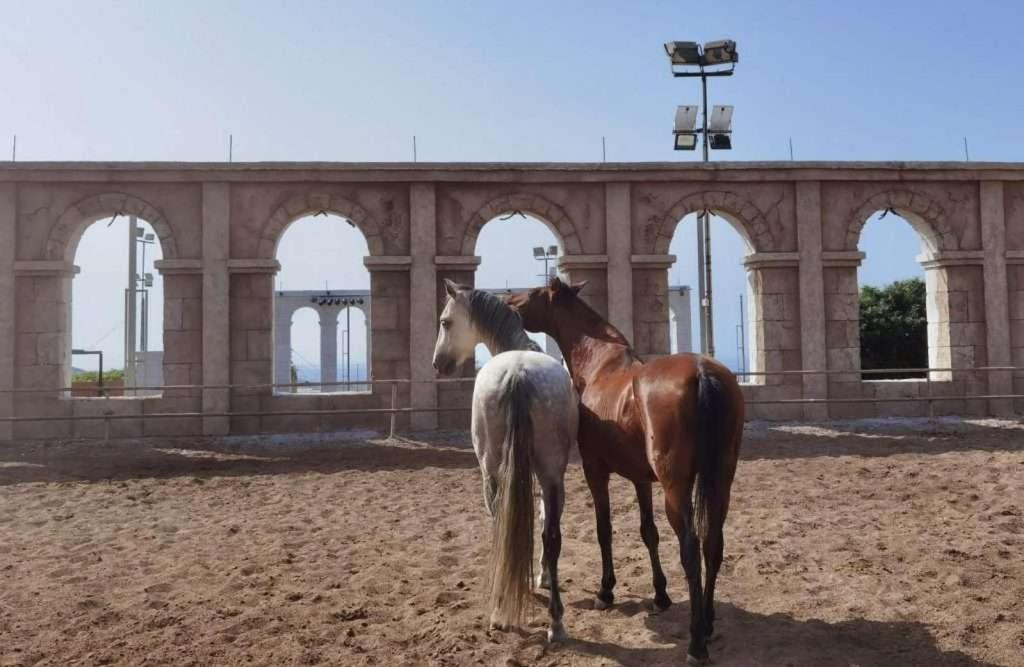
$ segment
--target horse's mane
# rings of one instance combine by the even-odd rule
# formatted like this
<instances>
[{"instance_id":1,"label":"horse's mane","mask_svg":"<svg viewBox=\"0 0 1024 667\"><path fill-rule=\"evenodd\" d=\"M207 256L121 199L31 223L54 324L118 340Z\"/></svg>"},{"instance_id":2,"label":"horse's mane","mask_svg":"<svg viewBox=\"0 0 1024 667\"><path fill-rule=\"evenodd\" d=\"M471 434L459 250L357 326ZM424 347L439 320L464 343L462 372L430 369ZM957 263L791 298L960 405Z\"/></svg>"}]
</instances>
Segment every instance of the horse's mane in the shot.
<instances>
[{"instance_id":1,"label":"horse's mane","mask_svg":"<svg viewBox=\"0 0 1024 667\"><path fill-rule=\"evenodd\" d=\"M488 338L488 348L495 354L505 351L518 350L542 351L540 347L526 334L520 316L500 298L485 291L473 289L468 293L469 312L471 320L480 333Z\"/></svg>"},{"instance_id":2,"label":"horse's mane","mask_svg":"<svg viewBox=\"0 0 1024 667\"><path fill-rule=\"evenodd\" d=\"M605 319L574 291L556 277L551 280L550 287L556 292L568 292L572 301L576 305L577 311L580 316L581 327L590 338L598 341L623 346L625 352L629 357L642 361L641 357L637 354L628 340L618 329Z\"/></svg>"}]
</instances>

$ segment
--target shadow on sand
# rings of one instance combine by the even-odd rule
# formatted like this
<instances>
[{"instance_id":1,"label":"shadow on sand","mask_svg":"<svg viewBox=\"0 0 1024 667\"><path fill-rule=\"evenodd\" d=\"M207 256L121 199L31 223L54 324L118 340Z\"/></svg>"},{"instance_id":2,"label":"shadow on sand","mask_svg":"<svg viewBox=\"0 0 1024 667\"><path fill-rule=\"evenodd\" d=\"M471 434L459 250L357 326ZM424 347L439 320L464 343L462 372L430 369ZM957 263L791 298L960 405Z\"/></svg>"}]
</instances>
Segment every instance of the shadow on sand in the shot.
<instances>
[{"instance_id":1,"label":"shadow on sand","mask_svg":"<svg viewBox=\"0 0 1024 667\"><path fill-rule=\"evenodd\" d=\"M952 452L983 451L1024 451L1024 428L1021 423L1007 422L991 425L943 420L908 420L904 422L888 422L875 420L871 422L841 422L799 425L795 424L766 424L748 425L741 453L741 460L767 459L771 460L845 456L882 457L904 454L940 454Z\"/></svg>"},{"instance_id":2,"label":"shadow on sand","mask_svg":"<svg viewBox=\"0 0 1024 667\"><path fill-rule=\"evenodd\" d=\"M294 474L312 472L328 474L344 471L415 470L430 468L474 468L478 466L474 452L464 446L435 446L407 440L356 440L307 444L235 444L212 441L150 439L143 443L138 441L43 444L0 444L0 486L24 483L121 480L141 478L202 477Z\"/></svg>"},{"instance_id":3,"label":"shadow on sand","mask_svg":"<svg viewBox=\"0 0 1024 667\"><path fill-rule=\"evenodd\" d=\"M925 624L913 622L880 622L860 619L830 623L820 620L799 620L785 614L761 614L750 612L729 603L717 602L716 638L709 646L712 665L849 666L980 666L993 664L978 661L960 652L940 650ZM627 616L648 629L651 641L668 646L645 648L628 647L574 636L563 646L544 649L545 657L557 659L559 654L572 653L605 658L614 664L654 666L684 664L688 639L689 607L685 599L678 601L666 612L655 615L648 611L649 601L627 596L606 612L584 611L593 608L592 600L577 601L567 605L584 613L603 613ZM571 634L573 613L566 618Z\"/></svg>"}]
</instances>

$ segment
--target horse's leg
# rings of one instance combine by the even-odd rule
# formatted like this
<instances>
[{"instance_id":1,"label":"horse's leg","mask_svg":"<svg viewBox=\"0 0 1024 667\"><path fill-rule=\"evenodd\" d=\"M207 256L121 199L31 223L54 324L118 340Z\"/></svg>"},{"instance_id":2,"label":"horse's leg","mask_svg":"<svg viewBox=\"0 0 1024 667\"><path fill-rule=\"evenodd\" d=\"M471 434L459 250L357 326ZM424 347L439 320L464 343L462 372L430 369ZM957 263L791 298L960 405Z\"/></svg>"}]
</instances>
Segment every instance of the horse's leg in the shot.
<instances>
[{"instance_id":1,"label":"horse's leg","mask_svg":"<svg viewBox=\"0 0 1024 667\"><path fill-rule=\"evenodd\" d=\"M483 481L483 494L485 502L485 507L489 515L493 518L497 493L497 479L485 470L481 469Z\"/></svg>"},{"instance_id":2,"label":"horse's leg","mask_svg":"<svg viewBox=\"0 0 1024 667\"><path fill-rule=\"evenodd\" d=\"M613 590L616 583L612 554L612 530L609 492L608 488L610 473L604 466L598 463L589 464L584 460L584 470L586 479L593 498L596 518L597 533L602 559L602 571L601 588L595 601L595 608L604 610L614 603L614 595Z\"/></svg>"},{"instance_id":3,"label":"horse's leg","mask_svg":"<svg viewBox=\"0 0 1024 667\"><path fill-rule=\"evenodd\" d=\"M544 565L550 584L549 610L550 624L547 636L550 642L565 640L567 636L562 620L564 608L560 598L558 579L558 563L561 547L560 521L564 502L564 489L562 481L545 484L542 489L543 499L546 508L542 542L544 546L545 561Z\"/></svg>"},{"instance_id":4,"label":"horse's leg","mask_svg":"<svg viewBox=\"0 0 1024 667\"><path fill-rule=\"evenodd\" d=\"M714 632L714 594L716 579L723 559L724 549L723 524L724 520L716 516L710 518L707 533L704 542L704 559L706 571L706 577L704 593L704 600L705 636L710 640Z\"/></svg>"},{"instance_id":5,"label":"horse's leg","mask_svg":"<svg viewBox=\"0 0 1024 667\"><path fill-rule=\"evenodd\" d=\"M687 660L691 664L700 664L706 662L708 658L705 624L705 613L701 577L701 550L699 541L694 528L693 511L691 496L693 481L692 475L687 483L664 483L666 511L669 520L679 540L681 560L687 579L691 607L690 630L691 639L689 644Z\"/></svg>"},{"instance_id":6,"label":"horse's leg","mask_svg":"<svg viewBox=\"0 0 1024 667\"><path fill-rule=\"evenodd\" d=\"M655 594L653 609L657 612L665 611L671 606L672 602L666 591L667 580L662 569L658 550L659 542L659 535L654 520L652 500L652 490L650 482L634 482L641 516L641 534L643 541L649 552L653 576L653 583Z\"/></svg>"},{"instance_id":7,"label":"horse's leg","mask_svg":"<svg viewBox=\"0 0 1024 667\"><path fill-rule=\"evenodd\" d=\"M540 568L537 577L536 586L541 589L546 589L550 588L550 579L547 564L547 540L542 538L541 543ZM547 501L547 496L545 494L538 502L541 527L546 527L546 521L548 514L545 508ZM544 487L542 482L541 484L542 492Z\"/></svg>"}]
</instances>

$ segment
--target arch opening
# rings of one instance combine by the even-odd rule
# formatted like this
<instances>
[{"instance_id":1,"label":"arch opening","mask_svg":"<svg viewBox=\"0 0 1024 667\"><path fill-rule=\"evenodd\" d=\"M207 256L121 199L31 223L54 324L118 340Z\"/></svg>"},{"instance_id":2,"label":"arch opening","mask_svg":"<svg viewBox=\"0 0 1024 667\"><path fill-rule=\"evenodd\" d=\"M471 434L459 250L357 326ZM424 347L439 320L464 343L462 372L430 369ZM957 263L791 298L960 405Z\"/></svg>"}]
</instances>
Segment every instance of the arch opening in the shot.
<instances>
[{"instance_id":1,"label":"arch opening","mask_svg":"<svg viewBox=\"0 0 1024 667\"><path fill-rule=\"evenodd\" d=\"M715 356L737 374L743 382L763 382L763 376L744 375L761 370L757 362L761 338L755 330L759 322L757 296L752 274L742 265L746 256L753 252L753 247L735 216L712 210L710 217L711 258L712 332ZM697 238L698 212L686 214L678 223L669 245L669 252L678 258L669 270L669 352L700 352L702 348L700 324L701 310L699 291L700 277Z\"/></svg>"},{"instance_id":2,"label":"arch opening","mask_svg":"<svg viewBox=\"0 0 1024 667\"><path fill-rule=\"evenodd\" d=\"M857 272L858 293L857 322L861 376L864 381L917 380L926 379L926 371L884 371L890 369L948 368L950 364L949 323L949 306L945 268L930 264L938 251L938 241L929 224L919 216L895 209L886 209L873 212L862 227L858 247L864 254L864 259ZM950 372L932 370L930 380L949 380Z\"/></svg>"},{"instance_id":3,"label":"arch opening","mask_svg":"<svg viewBox=\"0 0 1024 667\"><path fill-rule=\"evenodd\" d=\"M275 377L278 393L292 393L291 384L300 383L302 392L341 393L358 393L372 390L371 335L368 324L372 300L369 272L363 262L370 253L367 240L350 219L320 211L293 221L286 226L276 242L276 258L282 266L275 284L273 346ZM363 330L349 335L344 328L349 321L362 322ZM354 381L352 360L360 359L358 382ZM358 315L343 316L346 310L358 311ZM349 371L349 377L339 374L339 369Z\"/></svg>"},{"instance_id":4,"label":"arch opening","mask_svg":"<svg viewBox=\"0 0 1024 667\"><path fill-rule=\"evenodd\" d=\"M494 216L481 228L476 240L475 254L482 259L474 274L474 286L478 289L485 289L497 292L523 290L545 284L553 276L558 274L558 261L565 253L565 245L553 226L537 215L520 211L510 211ZM528 332L529 337L551 356L561 360L561 354L555 341L542 334ZM478 344L476 351L476 368L481 367L491 356L484 345Z\"/></svg>"},{"instance_id":5,"label":"arch opening","mask_svg":"<svg viewBox=\"0 0 1024 667\"><path fill-rule=\"evenodd\" d=\"M66 339L67 364L66 371L74 397L152 397L161 395L164 382L164 278L154 265L164 256L161 240L152 224L134 215L116 215L103 217L86 224L67 249L80 271L71 281L69 307L70 334Z\"/></svg>"},{"instance_id":6,"label":"arch opening","mask_svg":"<svg viewBox=\"0 0 1024 667\"><path fill-rule=\"evenodd\" d=\"M368 392L372 389L367 382L369 365L368 351L369 330L370 320L360 305L343 307L337 316L337 329L338 333L337 348L338 352L336 374L337 381L344 384L339 385L339 389L346 392Z\"/></svg>"}]
</instances>

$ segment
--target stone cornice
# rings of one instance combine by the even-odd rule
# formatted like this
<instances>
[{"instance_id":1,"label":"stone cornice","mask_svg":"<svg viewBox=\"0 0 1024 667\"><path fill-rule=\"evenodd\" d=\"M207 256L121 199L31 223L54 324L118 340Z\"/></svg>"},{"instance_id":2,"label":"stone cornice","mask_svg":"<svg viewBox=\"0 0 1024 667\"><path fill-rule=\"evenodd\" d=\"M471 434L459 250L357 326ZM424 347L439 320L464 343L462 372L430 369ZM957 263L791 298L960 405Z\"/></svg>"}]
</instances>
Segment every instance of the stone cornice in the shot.
<instances>
[{"instance_id":1,"label":"stone cornice","mask_svg":"<svg viewBox=\"0 0 1024 667\"><path fill-rule=\"evenodd\" d=\"M364 257L363 264L370 271L408 271L412 263L412 257L407 255L383 256L371 256Z\"/></svg>"},{"instance_id":2,"label":"stone cornice","mask_svg":"<svg viewBox=\"0 0 1024 667\"><path fill-rule=\"evenodd\" d=\"M154 261L154 268L162 275L172 275L201 274L203 269L202 264L202 260L196 259L162 259Z\"/></svg>"},{"instance_id":3,"label":"stone cornice","mask_svg":"<svg viewBox=\"0 0 1024 667\"><path fill-rule=\"evenodd\" d=\"M558 258L557 263L558 267L563 270L586 269L604 269L608 263L608 255L563 255Z\"/></svg>"},{"instance_id":4,"label":"stone cornice","mask_svg":"<svg viewBox=\"0 0 1024 667\"><path fill-rule=\"evenodd\" d=\"M252 163L166 162L34 162L0 163L0 181L42 182L171 182L199 184L205 182L502 182L601 182L687 181L698 182L818 181L1024 181L1024 162L810 162L780 161L776 162L719 162L553 163L411 163L274 162Z\"/></svg>"},{"instance_id":5,"label":"stone cornice","mask_svg":"<svg viewBox=\"0 0 1024 667\"><path fill-rule=\"evenodd\" d=\"M821 255L823 267L831 268L842 267L859 267L866 256L864 252L858 251L823 251Z\"/></svg>"},{"instance_id":6,"label":"stone cornice","mask_svg":"<svg viewBox=\"0 0 1024 667\"><path fill-rule=\"evenodd\" d=\"M630 259L633 268L644 269L667 269L671 267L677 259L675 255L667 254L633 254Z\"/></svg>"},{"instance_id":7,"label":"stone cornice","mask_svg":"<svg viewBox=\"0 0 1024 667\"><path fill-rule=\"evenodd\" d=\"M67 275L72 276L80 272L80 268L71 262L56 260L30 260L26 261L15 261L14 266L14 274L21 276L56 276Z\"/></svg>"},{"instance_id":8,"label":"stone cornice","mask_svg":"<svg viewBox=\"0 0 1024 667\"><path fill-rule=\"evenodd\" d=\"M482 260L481 256L469 255L437 255L434 260L436 266L450 270L466 270L473 271L479 266Z\"/></svg>"},{"instance_id":9,"label":"stone cornice","mask_svg":"<svg viewBox=\"0 0 1024 667\"><path fill-rule=\"evenodd\" d=\"M917 256L917 260L925 270L952 266L973 265L983 265L985 260L984 251L944 251L937 253L928 253Z\"/></svg>"},{"instance_id":10,"label":"stone cornice","mask_svg":"<svg viewBox=\"0 0 1024 667\"><path fill-rule=\"evenodd\" d=\"M281 268L280 263L274 259L229 259L227 262L229 272L241 274L262 274L267 273L276 274Z\"/></svg>"},{"instance_id":11,"label":"stone cornice","mask_svg":"<svg viewBox=\"0 0 1024 667\"><path fill-rule=\"evenodd\" d=\"M795 267L799 265L800 256L798 252L762 252L747 255L743 261L744 267L748 270L752 270L764 268L774 268Z\"/></svg>"}]
</instances>

